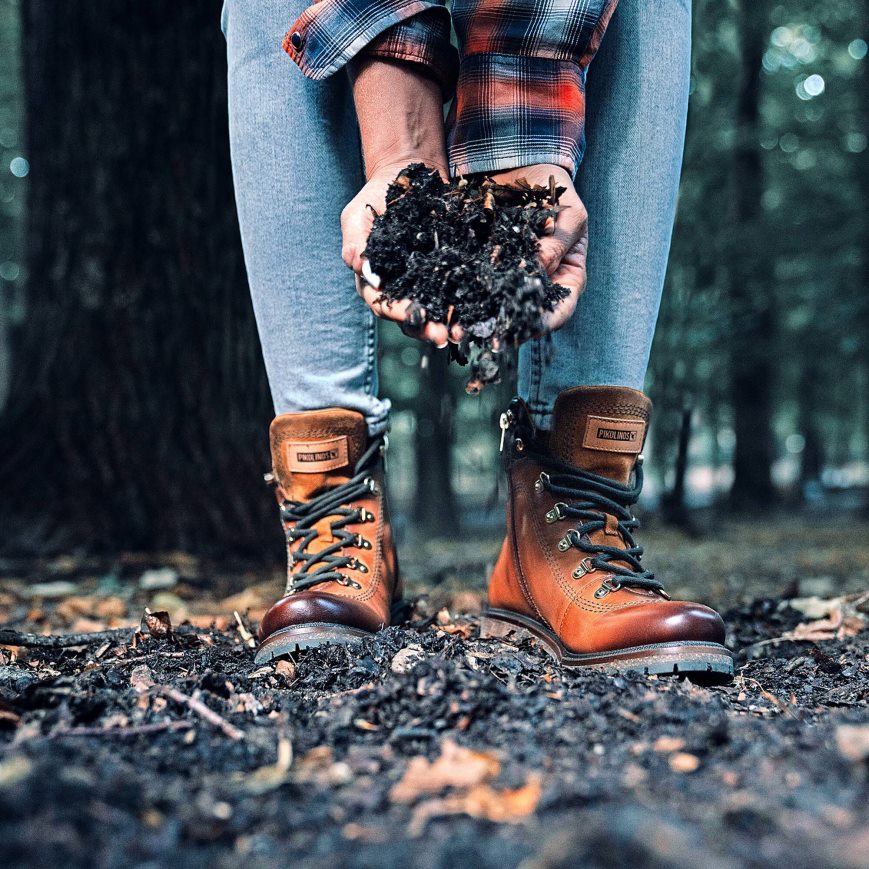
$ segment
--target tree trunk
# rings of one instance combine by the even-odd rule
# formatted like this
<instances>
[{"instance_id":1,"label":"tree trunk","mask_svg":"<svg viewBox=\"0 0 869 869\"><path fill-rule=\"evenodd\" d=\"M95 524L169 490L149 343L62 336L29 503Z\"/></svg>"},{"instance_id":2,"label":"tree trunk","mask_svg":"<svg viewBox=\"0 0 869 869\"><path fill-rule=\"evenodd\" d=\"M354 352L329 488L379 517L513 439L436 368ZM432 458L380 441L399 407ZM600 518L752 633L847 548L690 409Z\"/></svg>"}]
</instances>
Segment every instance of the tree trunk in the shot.
<instances>
[{"instance_id":1,"label":"tree trunk","mask_svg":"<svg viewBox=\"0 0 869 869\"><path fill-rule=\"evenodd\" d=\"M131 4L29 0L22 4L30 191L27 231L28 313L14 340L9 404L0 422L0 522L3 550L25 552L75 547L90 550L185 548L199 552L250 551L277 538L273 503L262 484L270 403L246 284L235 217L226 132L225 49L218 25L220 2L178 3L165 0Z\"/></svg>"},{"instance_id":2,"label":"tree trunk","mask_svg":"<svg viewBox=\"0 0 869 869\"><path fill-rule=\"evenodd\" d=\"M420 373L421 385L416 421L416 491L414 517L417 524L427 535L444 536L455 536L460 526L460 519L452 488L452 464L451 453L454 404L450 388L447 354L443 352L429 352L425 366Z\"/></svg>"},{"instance_id":3,"label":"tree trunk","mask_svg":"<svg viewBox=\"0 0 869 869\"><path fill-rule=\"evenodd\" d=\"M684 408L681 414L679 430L678 445L674 471L674 479L672 487L662 498L662 510L665 521L684 530L694 531L690 518L685 499L689 451L693 412L693 408Z\"/></svg>"},{"instance_id":4,"label":"tree trunk","mask_svg":"<svg viewBox=\"0 0 869 869\"><path fill-rule=\"evenodd\" d=\"M822 407L824 399L818 388L818 379L809 362L803 368L801 372L799 394L799 426L804 438L804 444L801 456L799 485L802 498L811 492L810 487L819 483L824 465L823 440L817 418L818 409Z\"/></svg>"},{"instance_id":5,"label":"tree trunk","mask_svg":"<svg viewBox=\"0 0 869 869\"><path fill-rule=\"evenodd\" d=\"M741 17L743 74L738 103L738 142L735 155L735 229L731 254L732 278L730 305L731 397L736 438L734 462L734 481L730 497L734 507L756 509L768 506L775 499L770 470L775 455L772 428L774 367L773 362L775 330L773 288L770 283L769 271L756 241L760 226L763 177L759 130L760 108L760 77L766 30L766 5L743 0Z\"/></svg>"},{"instance_id":6,"label":"tree trunk","mask_svg":"<svg viewBox=\"0 0 869 869\"><path fill-rule=\"evenodd\" d=\"M866 384L869 372L869 299L866 289L869 285L869 221L865 213L865 204L869 199L869 161L864 151L857 173L861 199L864 204L861 267L855 289L860 300L856 321L856 326L860 349L858 358L864 360L861 364L862 371L857 383ZM859 82L860 129L865 132L869 127L869 70L865 61L860 65ZM869 411L867 411L867 398L865 389L859 393L860 416L858 424L862 424L864 452L861 458L865 461L869 461L869 456L865 451L865 447L869 446ZM869 24L869 9L864 2L860 7L861 13L859 20L860 32L865 34ZM869 518L869 490L867 490L862 510L863 516Z\"/></svg>"}]
</instances>

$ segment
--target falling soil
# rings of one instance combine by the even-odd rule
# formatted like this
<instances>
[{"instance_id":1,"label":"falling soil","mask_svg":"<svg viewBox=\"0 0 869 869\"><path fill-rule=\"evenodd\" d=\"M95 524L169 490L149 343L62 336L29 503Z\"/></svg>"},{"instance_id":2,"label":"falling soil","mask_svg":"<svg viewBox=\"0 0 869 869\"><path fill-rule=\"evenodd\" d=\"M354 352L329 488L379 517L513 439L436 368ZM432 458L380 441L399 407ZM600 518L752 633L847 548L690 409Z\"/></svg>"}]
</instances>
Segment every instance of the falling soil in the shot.
<instances>
[{"instance_id":1,"label":"falling soil","mask_svg":"<svg viewBox=\"0 0 869 869\"><path fill-rule=\"evenodd\" d=\"M392 628L350 646L324 646L295 661L256 667L245 623L227 630L174 626L160 613L149 613L140 627L50 641L0 628L0 810L0 841L7 866L224 866L533 867L638 865L692 867L867 865L869 813L869 681L865 621L814 620L815 642L793 642L807 616L781 601L766 599L726 613L730 646L739 652L738 676L730 686L701 687L676 679L561 670L535 646L479 640L477 619L419 607L412 625Z\"/></svg>"},{"instance_id":2,"label":"falling soil","mask_svg":"<svg viewBox=\"0 0 869 869\"><path fill-rule=\"evenodd\" d=\"M552 177L548 186L531 185L521 179L507 186L482 177L444 182L438 173L421 164L412 164L403 170L387 190L387 209L375 218L365 254L385 299L412 299L407 326L413 331L429 321L461 325L465 336L458 346L451 345L451 357L464 364L471 360L469 391L474 392L499 378L500 352L543 333L543 313L552 311L568 291L553 282L537 259L538 239L553 227L564 188L557 187Z\"/></svg>"}]
</instances>

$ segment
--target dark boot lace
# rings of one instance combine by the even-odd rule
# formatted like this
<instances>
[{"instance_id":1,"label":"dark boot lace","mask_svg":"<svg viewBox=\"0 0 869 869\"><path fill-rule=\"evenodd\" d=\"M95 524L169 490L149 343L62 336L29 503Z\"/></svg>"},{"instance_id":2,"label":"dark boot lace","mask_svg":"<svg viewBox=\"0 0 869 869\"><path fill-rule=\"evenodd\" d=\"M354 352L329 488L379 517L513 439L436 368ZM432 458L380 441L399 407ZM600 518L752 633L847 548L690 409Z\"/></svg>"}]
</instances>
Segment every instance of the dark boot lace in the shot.
<instances>
[{"instance_id":1,"label":"dark boot lace","mask_svg":"<svg viewBox=\"0 0 869 869\"><path fill-rule=\"evenodd\" d=\"M367 572L367 568L362 561L342 553L345 548L372 549L372 543L360 535L345 530L347 525L375 520L375 515L361 507L352 507L354 501L377 493L377 483L370 474L385 448L385 438L375 439L356 464L353 477L346 482L325 490L306 501L284 501L281 505L281 518L292 525L285 530L288 544L301 540L300 544L290 551L290 566L286 593L291 594L322 583L334 581L345 586L361 588L360 584L340 571L345 568ZM308 552L308 546L319 536L315 524L329 516L338 517L329 523L335 542L317 552Z\"/></svg>"},{"instance_id":2,"label":"dark boot lace","mask_svg":"<svg viewBox=\"0 0 869 869\"><path fill-rule=\"evenodd\" d=\"M538 462L550 471L542 473L535 485L539 491L545 490L562 499L545 515L548 523L570 518L581 520L559 542L560 551L575 548L587 554L572 575L578 579L593 570L607 571L610 575L594 595L600 598L622 586L654 591L668 598L662 583L641 565L643 549L632 537L639 524L629 508L638 500L643 484L642 461L637 461L633 485L623 485L608 478L575 468L535 449L533 443L528 443L528 450ZM627 548L621 548L592 542L587 536L606 527L608 514L617 519L617 528Z\"/></svg>"}]
</instances>

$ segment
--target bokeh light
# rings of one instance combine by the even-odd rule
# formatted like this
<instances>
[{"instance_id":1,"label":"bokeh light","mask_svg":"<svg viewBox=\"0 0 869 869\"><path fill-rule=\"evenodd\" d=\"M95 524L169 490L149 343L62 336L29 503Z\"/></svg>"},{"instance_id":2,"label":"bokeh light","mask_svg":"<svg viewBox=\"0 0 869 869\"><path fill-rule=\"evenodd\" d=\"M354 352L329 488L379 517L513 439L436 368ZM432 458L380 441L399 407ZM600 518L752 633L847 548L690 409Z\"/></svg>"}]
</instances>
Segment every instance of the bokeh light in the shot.
<instances>
[{"instance_id":1,"label":"bokeh light","mask_svg":"<svg viewBox=\"0 0 869 869\"><path fill-rule=\"evenodd\" d=\"M860 60L866 57L869 47L864 39L854 39L848 46L848 52L850 56L856 60Z\"/></svg>"},{"instance_id":2,"label":"bokeh light","mask_svg":"<svg viewBox=\"0 0 869 869\"><path fill-rule=\"evenodd\" d=\"M16 178L24 178L29 174L30 168L29 162L25 158L18 156L11 160L9 166L9 170Z\"/></svg>"}]
</instances>

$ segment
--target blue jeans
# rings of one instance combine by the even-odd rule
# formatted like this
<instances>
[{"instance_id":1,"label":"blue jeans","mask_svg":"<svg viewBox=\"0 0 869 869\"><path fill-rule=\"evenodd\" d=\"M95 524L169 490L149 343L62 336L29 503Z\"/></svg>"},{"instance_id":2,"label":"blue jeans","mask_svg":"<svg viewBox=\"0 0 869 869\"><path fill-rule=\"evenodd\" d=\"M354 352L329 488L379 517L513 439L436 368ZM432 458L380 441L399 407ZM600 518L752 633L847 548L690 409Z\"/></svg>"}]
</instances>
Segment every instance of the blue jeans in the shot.
<instances>
[{"instance_id":1,"label":"blue jeans","mask_svg":"<svg viewBox=\"0 0 869 869\"><path fill-rule=\"evenodd\" d=\"M341 260L340 212L363 183L361 151L351 94L344 74L321 83L305 79L281 49L282 36L309 0L226 0L221 24L227 39L230 137L238 213L252 299L276 414L339 406L362 412L373 435L387 428L389 402L378 397L376 330L373 317L355 290L353 276ZM546 341L531 342L519 354L519 388L539 426L549 428L554 400L561 390L580 385L617 385L642 389L662 291L674 216L686 121L690 51L690 0L621 0L589 73L587 83L587 151L575 183L589 213L588 285L570 322Z\"/></svg>"}]
</instances>

